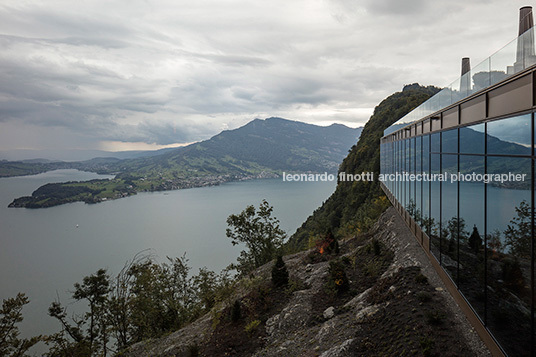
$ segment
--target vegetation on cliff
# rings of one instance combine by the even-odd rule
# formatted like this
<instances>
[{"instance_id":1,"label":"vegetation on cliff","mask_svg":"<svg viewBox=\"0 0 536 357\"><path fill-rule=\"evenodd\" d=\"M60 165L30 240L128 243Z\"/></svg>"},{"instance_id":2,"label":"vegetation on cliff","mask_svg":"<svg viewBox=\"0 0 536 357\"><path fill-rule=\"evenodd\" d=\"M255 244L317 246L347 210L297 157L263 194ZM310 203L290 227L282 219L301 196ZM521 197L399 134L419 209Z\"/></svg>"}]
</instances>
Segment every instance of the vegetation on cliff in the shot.
<instances>
[{"instance_id":1,"label":"vegetation on cliff","mask_svg":"<svg viewBox=\"0 0 536 357\"><path fill-rule=\"evenodd\" d=\"M358 142L351 149L348 155L343 161L339 168L339 173L353 174L360 174L364 172L374 172L375 181L365 181L346 182L339 181L335 192L326 202L311 215L290 239L289 248L294 251L298 251L309 246L329 230L333 231L336 236L344 236L366 231L376 220L388 203L379 186L378 178L380 166L380 149L379 142L385 129L440 90L439 88L431 86L424 87L417 84L404 86L402 91L393 94L385 99L375 108L374 113L365 126Z\"/></svg>"}]
</instances>

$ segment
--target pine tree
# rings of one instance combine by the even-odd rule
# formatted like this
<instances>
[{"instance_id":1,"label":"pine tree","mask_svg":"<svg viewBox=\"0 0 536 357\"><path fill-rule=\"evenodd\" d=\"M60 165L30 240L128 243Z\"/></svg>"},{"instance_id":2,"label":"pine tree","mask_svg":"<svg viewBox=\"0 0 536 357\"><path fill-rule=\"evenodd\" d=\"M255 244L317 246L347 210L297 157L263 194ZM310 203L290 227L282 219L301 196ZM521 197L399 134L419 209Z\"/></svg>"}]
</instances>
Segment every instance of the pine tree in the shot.
<instances>
[{"instance_id":1,"label":"pine tree","mask_svg":"<svg viewBox=\"0 0 536 357\"><path fill-rule=\"evenodd\" d=\"M472 250L477 254L482 245L482 239L480 235L476 226L475 224L474 226L473 231L470 237L469 238L469 245Z\"/></svg>"},{"instance_id":2,"label":"pine tree","mask_svg":"<svg viewBox=\"0 0 536 357\"><path fill-rule=\"evenodd\" d=\"M287 286L289 280L289 276L287 268L285 263L281 256L278 256L276 261L272 269L272 283L277 287Z\"/></svg>"},{"instance_id":3,"label":"pine tree","mask_svg":"<svg viewBox=\"0 0 536 357\"><path fill-rule=\"evenodd\" d=\"M234 304L232 305L231 312L231 321L234 322L238 322L241 318L241 305L239 300L235 300Z\"/></svg>"}]
</instances>

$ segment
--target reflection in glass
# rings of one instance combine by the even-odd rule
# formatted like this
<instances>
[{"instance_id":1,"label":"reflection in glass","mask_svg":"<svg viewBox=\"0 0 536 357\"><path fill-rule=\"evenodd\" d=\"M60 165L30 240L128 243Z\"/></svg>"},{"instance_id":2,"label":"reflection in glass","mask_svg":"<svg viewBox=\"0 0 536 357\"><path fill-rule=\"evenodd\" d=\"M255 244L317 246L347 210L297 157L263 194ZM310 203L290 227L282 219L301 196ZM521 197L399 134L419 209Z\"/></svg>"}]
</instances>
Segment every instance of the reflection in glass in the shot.
<instances>
[{"instance_id":1,"label":"reflection in glass","mask_svg":"<svg viewBox=\"0 0 536 357\"><path fill-rule=\"evenodd\" d=\"M439 180L431 180L430 184L431 190L431 216L429 224L430 226L431 251L439 262L440 260L440 241L441 219L440 213L441 183ZM440 159L440 154L431 154L431 175L441 174Z\"/></svg>"},{"instance_id":2,"label":"reflection in glass","mask_svg":"<svg viewBox=\"0 0 536 357\"><path fill-rule=\"evenodd\" d=\"M460 153L473 154L485 154L485 124L471 125L473 126L464 127L459 129L460 141Z\"/></svg>"},{"instance_id":3,"label":"reflection in glass","mask_svg":"<svg viewBox=\"0 0 536 357\"><path fill-rule=\"evenodd\" d=\"M430 214L430 182L427 180L422 182L422 215L423 217L422 226L427 235L430 236L430 228L431 230L430 221L431 223ZM429 164L430 156L429 150L430 146L430 135L425 135L422 139L422 173L429 174L430 172L430 162Z\"/></svg>"},{"instance_id":4,"label":"reflection in glass","mask_svg":"<svg viewBox=\"0 0 536 357\"><path fill-rule=\"evenodd\" d=\"M531 115L524 115L522 116L499 120L487 123L487 144L488 154L517 155L531 155Z\"/></svg>"},{"instance_id":5,"label":"reflection in glass","mask_svg":"<svg viewBox=\"0 0 536 357\"><path fill-rule=\"evenodd\" d=\"M441 232L441 241L440 245L441 249L441 263L446 272L448 273L453 281L457 283L458 257L458 234L465 235L465 225L464 221L459 222L457 212L457 198L458 194L457 189L458 183L450 181L450 175L456 175L458 171L457 165L458 155L441 154L442 166L442 173L447 173L449 178L442 183L441 194Z\"/></svg>"},{"instance_id":6,"label":"reflection in glass","mask_svg":"<svg viewBox=\"0 0 536 357\"><path fill-rule=\"evenodd\" d=\"M415 213L414 218L417 223L421 225L422 217L422 180L416 180L415 185ZM415 154L415 173L417 174L422 172L422 137L416 137Z\"/></svg>"},{"instance_id":7,"label":"reflection in glass","mask_svg":"<svg viewBox=\"0 0 536 357\"><path fill-rule=\"evenodd\" d=\"M453 130L449 130L442 132L441 145L442 145L441 152L446 153L457 153L458 151L458 129L451 129Z\"/></svg>"},{"instance_id":8,"label":"reflection in glass","mask_svg":"<svg viewBox=\"0 0 536 357\"><path fill-rule=\"evenodd\" d=\"M487 190L487 247L488 251L487 270L487 283L489 287L487 297L487 321L490 329L510 355L522 355L530 350L531 295L530 290L531 268L531 204L530 175L525 182L489 183ZM527 173L531 171L531 159L506 157L487 157L488 174Z\"/></svg>"},{"instance_id":9,"label":"reflection in glass","mask_svg":"<svg viewBox=\"0 0 536 357\"><path fill-rule=\"evenodd\" d=\"M431 142L430 151L432 152L439 153L441 150L441 143L440 138L441 140L440 134L442 133L435 133L431 135Z\"/></svg>"},{"instance_id":10,"label":"reflection in glass","mask_svg":"<svg viewBox=\"0 0 536 357\"><path fill-rule=\"evenodd\" d=\"M484 221L484 195L485 193L483 181L470 181L460 180L459 187L459 214L460 222L464 222L465 226L465 232L459 235L459 263L458 284L462 293L484 322L485 319L485 271L484 248L484 236L485 232ZM460 173L464 175L475 173L480 175L484 174L484 164L485 158L482 156L461 155L459 164L460 168Z\"/></svg>"}]
</instances>

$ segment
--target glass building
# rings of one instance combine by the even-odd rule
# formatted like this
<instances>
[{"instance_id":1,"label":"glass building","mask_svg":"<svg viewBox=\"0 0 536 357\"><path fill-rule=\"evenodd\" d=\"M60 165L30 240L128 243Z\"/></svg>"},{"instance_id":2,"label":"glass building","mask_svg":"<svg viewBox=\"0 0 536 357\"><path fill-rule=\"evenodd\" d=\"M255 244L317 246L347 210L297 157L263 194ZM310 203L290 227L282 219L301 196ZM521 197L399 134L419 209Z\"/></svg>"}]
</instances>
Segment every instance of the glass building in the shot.
<instances>
[{"instance_id":1,"label":"glass building","mask_svg":"<svg viewBox=\"0 0 536 357\"><path fill-rule=\"evenodd\" d=\"M491 351L496 355L523 356L536 355L535 299L534 190L536 87L536 62L534 52L534 32L531 8L525 6L521 11L520 36L501 50L471 70L385 131L381 143L381 183L383 189L425 250L455 299Z\"/></svg>"}]
</instances>

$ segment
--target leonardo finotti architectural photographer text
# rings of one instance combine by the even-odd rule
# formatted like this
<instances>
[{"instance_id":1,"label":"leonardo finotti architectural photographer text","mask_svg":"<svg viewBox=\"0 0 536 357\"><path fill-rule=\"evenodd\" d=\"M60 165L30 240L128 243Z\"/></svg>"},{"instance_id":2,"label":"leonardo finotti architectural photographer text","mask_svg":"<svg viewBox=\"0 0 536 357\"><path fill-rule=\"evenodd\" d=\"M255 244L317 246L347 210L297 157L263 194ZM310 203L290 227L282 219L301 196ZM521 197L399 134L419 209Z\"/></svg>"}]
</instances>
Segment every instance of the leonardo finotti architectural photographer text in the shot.
<instances>
[{"instance_id":1,"label":"leonardo finotti architectural photographer text","mask_svg":"<svg viewBox=\"0 0 536 357\"><path fill-rule=\"evenodd\" d=\"M451 183L458 182L482 182L487 183L494 182L502 184L506 182L521 182L525 181L527 174L522 174L509 172L500 174L478 174L474 172L470 173L438 173L430 174L426 173L418 174L411 174L407 172L398 172L391 174L379 174L379 180L383 182L413 182L417 181L430 182L445 182L449 181ZM375 177L373 172L363 172L359 174L349 174L342 172L337 175L325 172L321 174L305 173L286 173L284 171L282 175L283 181L294 182L320 182L334 181L338 178L339 182L369 181L374 181Z\"/></svg>"}]
</instances>

